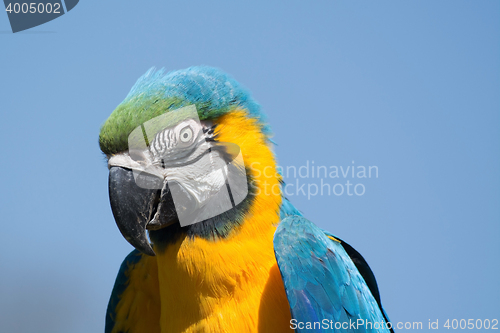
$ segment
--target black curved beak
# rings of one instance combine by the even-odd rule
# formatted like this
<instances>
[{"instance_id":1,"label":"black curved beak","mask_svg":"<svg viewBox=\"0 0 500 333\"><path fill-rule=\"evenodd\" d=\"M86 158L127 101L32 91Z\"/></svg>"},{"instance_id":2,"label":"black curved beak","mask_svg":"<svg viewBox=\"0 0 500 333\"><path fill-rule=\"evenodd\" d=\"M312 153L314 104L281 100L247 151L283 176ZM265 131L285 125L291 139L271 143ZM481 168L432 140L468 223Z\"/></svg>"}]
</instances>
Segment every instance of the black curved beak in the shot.
<instances>
[{"instance_id":1,"label":"black curved beak","mask_svg":"<svg viewBox=\"0 0 500 333\"><path fill-rule=\"evenodd\" d=\"M140 187L136 184L132 170L120 167L111 167L109 173L109 193L111 206L114 217L118 227L124 237L130 244L143 253L153 256L155 255L146 234L146 226L154 216L160 198L161 190L155 189L147 189ZM151 176L153 182L159 182L158 178Z\"/></svg>"}]
</instances>

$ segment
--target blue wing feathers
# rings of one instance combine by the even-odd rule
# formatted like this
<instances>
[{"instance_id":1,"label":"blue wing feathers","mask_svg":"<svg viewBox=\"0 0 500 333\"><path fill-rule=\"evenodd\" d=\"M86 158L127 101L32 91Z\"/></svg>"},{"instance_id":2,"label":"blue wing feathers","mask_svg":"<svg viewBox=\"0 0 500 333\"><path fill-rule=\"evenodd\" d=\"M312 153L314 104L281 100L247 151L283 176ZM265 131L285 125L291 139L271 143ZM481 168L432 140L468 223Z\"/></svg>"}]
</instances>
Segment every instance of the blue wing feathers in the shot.
<instances>
[{"instance_id":1,"label":"blue wing feathers","mask_svg":"<svg viewBox=\"0 0 500 333\"><path fill-rule=\"evenodd\" d=\"M362 319L366 321L381 323L385 321L379 302L372 294L367 284L341 243L330 240L324 232L306 219L300 216L287 215L278 226L274 239L274 245L277 262L283 279L293 318L300 322L321 322L325 319L329 322L350 323ZM323 326L314 330L297 329L296 332L366 332L391 332L384 326L378 329L358 325L355 330L351 324L342 328L332 325L327 328Z\"/></svg>"},{"instance_id":2,"label":"blue wing feathers","mask_svg":"<svg viewBox=\"0 0 500 333\"><path fill-rule=\"evenodd\" d=\"M374 275L371 269L362 255L358 252L351 246L347 243L336 236L327 231L321 230L328 236L333 237L341 241L343 247L349 256L364 279L368 286L372 294L375 298L381 308L381 303L380 296L376 280Z\"/></svg>"}]
</instances>

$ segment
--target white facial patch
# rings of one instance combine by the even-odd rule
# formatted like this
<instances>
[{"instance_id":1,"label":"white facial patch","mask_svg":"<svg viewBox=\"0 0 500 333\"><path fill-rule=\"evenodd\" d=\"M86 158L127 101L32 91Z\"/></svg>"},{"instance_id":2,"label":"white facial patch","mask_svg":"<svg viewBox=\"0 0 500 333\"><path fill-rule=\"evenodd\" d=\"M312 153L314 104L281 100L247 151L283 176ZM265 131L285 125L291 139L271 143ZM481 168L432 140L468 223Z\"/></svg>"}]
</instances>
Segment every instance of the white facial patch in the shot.
<instances>
[{"instance_id":1,"label":"white facial patch","mask_svg":"<svg viewBox=\"0 0 500 333\"><path fill-rule=\"evenodd\" d=\"M248 187L244 163L240 149L236 144L215 142L213 138L213 131L208 124L204 126L199 120L196 106L191 105L161 115L148 121L134 129L128 138L129 148L128 153L111 156L108 162L109 167L116 166L132 169L136 183L139 187L151 189L162 189L165 181L167 182L175 205L175 209L181 226L187 226L219 215L231 209L240 203L248 195Z\"/></svg>"}]
</instances>

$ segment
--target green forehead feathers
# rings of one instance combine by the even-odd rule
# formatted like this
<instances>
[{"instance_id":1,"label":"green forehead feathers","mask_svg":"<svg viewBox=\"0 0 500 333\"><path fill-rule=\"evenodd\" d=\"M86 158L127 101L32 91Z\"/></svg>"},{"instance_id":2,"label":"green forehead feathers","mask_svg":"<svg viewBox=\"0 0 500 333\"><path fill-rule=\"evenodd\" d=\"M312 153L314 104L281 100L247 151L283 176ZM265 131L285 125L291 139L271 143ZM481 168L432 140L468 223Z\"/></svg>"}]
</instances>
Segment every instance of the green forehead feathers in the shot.
<instances>
[{"instance_id":1,"label":"green forehead feathers","mask_svg":"<svg viewBox=\"0 0 500 333\"><path fill-rule=\"evenodd\" d=\"M189 105L195 105L197 109L200 120L215 119L237 108L244 108L250 116L257 119L262 125L263 133L270 134L270 130L266 123L265 116L262 112L260 107L253 99L247 91L233 79L218 69L203 66L190 68L165 74L163 70L158 71L150 70L137 81L126 98L112 113L102 126L99 137L99 144L102 152L108 155L114 154L128 149L128 136L134 129L149 120L167 112Z\"/></svg>"}]
</instances>

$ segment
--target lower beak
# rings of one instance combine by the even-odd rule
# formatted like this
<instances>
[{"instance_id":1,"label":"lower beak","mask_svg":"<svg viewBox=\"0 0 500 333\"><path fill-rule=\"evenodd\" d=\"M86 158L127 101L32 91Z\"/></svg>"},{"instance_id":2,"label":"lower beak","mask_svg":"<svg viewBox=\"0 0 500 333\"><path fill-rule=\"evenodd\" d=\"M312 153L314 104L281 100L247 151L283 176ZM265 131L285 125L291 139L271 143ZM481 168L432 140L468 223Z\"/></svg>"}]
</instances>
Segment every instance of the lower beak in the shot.
<instances>
[{"instance_id":1,"label":"lower beak","mask_svg":"<svg viewBox=\"0 0 500 333\"><path fill-rule=\"evenodd\" d=\"M120 167L111 167L109 173L109 193L111 206L114 217L119 229L124 237L130 244L143 253L153 256L155 255L150 243L146 234L146 226L153 217L160 199L161 190L155 189L147 189L140 187L136 184L132 170ZM157 177L151 176L153 179L150 181L158 182Z\"/></svg>"}]
</instances>

